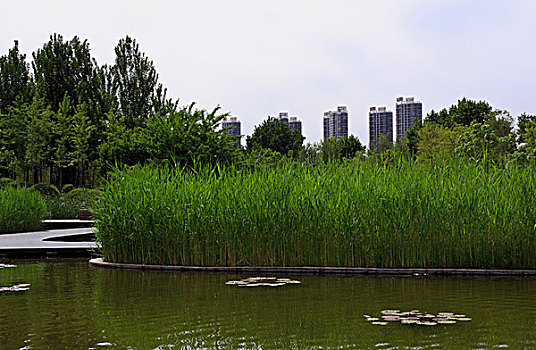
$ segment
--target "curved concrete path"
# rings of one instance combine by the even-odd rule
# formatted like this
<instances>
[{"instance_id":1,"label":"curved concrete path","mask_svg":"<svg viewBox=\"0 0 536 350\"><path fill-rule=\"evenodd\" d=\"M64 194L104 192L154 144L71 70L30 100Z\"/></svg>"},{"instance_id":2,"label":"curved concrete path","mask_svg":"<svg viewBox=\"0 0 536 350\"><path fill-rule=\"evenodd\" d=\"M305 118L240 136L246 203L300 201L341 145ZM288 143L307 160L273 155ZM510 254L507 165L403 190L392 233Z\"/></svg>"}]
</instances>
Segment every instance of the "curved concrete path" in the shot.
<instances>
[{"instance_id":1,"label":"curved concrete path","mask_svg":"<svg viewBox=\"0 0 536 350\"><path fill-rule=\"evenodd\" d=\"M43 253L43 255L60 255L63 253L71 253L82 252L92 250L99 247L95 242L77 242L61 241L62 236L67 239L78 236L82 236L94 233L95 227L88 227L86 228L81 228L65 229L19 233L4 234L0 235L0 256L12 256L23 255L26 253Z\"/></svg>"}]
</instances>

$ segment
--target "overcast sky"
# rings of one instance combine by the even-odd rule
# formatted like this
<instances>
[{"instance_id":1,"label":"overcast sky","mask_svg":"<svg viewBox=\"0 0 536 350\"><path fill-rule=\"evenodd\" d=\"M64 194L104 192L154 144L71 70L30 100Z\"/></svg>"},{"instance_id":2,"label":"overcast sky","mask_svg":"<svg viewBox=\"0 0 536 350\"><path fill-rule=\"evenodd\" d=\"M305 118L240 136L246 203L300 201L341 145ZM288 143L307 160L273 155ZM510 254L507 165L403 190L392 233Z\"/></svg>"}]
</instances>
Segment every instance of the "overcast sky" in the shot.
<instances>
[{"instance_id":1,"label":"overcast sky","mask_svg":"<svg viewBox=\"0 0 536 350\"><path fill-rule=\"evenodd\" d=\"M363 1L271 0L267 1L243 0L210 1L194 0L109 1L97 0L3 1L0 25L0 55L5 55L16 39L29 62L31 53L48 41L50 34L58 33L69 39L76 35L89 41L92 52L99 64L113 63L115 44L127 34L136 39L141 49L153 61L170 97L179 98L182 105L196 101L200 108L211 109L218 105L242 121L242 134L251 134L254 127L269 115L275 116L282 110L302 120L306 142L317 142L322 138L322 113L345 104L349 111L349 131L368 145L368 110L370 106L385 106L392 110L397 96L412 96L423 102L424 113L450 106L462 97L487 100L493 107L508 110L514 117L523 112L536 114L536 0L387 0Z\"/></svg>"}]
</instances>

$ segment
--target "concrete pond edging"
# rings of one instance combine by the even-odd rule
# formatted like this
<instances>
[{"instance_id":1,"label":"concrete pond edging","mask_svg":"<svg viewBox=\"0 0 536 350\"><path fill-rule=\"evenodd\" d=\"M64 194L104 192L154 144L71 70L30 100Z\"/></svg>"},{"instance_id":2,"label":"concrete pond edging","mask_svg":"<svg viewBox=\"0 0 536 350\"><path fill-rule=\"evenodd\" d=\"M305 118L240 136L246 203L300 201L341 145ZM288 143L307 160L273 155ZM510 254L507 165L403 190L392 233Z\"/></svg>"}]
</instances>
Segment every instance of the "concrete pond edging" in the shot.
<instances>
[{"instance_id":1,"label":"concrete pond edging","mask_svg":"<svg viewBox=\"0 0 536 350\"><path fill-rule=\"evenodd\" d=\"M536 270L518 270L496 269L465 269L443 268L362 268L340 267L287 267L271 266L265 267L259 266L215 267L194 266L152 265L139 264L117 263L106 262L101 258L96 258L89 261L92 265L105 268L137 270L162 271L192 272L247 273L285 273L315 275L329 275L382 276L446 276L491 277L536 277Z\"/></svg>"}]
</instances>

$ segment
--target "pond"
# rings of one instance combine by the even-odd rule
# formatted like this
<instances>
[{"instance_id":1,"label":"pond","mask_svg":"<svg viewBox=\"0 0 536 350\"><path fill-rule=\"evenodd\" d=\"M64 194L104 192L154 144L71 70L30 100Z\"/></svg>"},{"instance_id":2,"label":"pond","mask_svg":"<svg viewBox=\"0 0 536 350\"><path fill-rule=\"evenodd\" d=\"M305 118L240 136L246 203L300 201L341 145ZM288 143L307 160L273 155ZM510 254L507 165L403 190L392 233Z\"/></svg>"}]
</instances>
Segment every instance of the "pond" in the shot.
<instances>
[{"instance_id":1,"label":"pond","mask_svg":"<svg viewBox=\"0 0 536 350\"><path fill-rule=\"evenodd\" d=\"M0 292L0 344L2 349L126 349L199 349L336 349L347 348L352 349L501 348L536 348L536 279L529 279L391 278L286 276L303 282L276 288L270 287L245 288L224 283L249 276L238 275L173 273L109 270L90 266L87 261L70 260L50 262L13 262L18 266L0 270L0 286L31 284L28 291ZM433 313L448 311L467 315L472 321L446 325L428 326L404 325L393 321L384 326L373 325L362 315L379 315L383 309L418 310Z\"/></svg>"}]
</instances>

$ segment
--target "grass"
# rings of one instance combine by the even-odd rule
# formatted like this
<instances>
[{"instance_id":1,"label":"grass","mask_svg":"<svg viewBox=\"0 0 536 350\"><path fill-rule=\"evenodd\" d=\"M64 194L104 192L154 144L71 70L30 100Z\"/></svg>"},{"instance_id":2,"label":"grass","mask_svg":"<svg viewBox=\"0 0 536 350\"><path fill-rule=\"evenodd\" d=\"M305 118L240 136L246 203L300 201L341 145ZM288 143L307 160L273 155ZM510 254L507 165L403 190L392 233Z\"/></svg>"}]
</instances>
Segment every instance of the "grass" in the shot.
<instances>
[{"instance_id":1,"label":"grass","mask_svg":"<svg viewBox=\"0 0 536 350\"><path fill-rule=\"evenodd\" d=\"M530 268L536 268L536 172L530 167L508 167L459 162L441 166L403 162L395 166L381 166L365 161L326 164L314 167L284 161L273 167L261 167L251 170L239 170L234 168L200 167L195 170L172 170L144 167L116 172L104 189L94 211L103 257L106 261L154 264L229 266L245 265L383 267Z\"/></svg>"},{"instance_id":2,"label":"grass","mask_svg":"<svg viewBox=\"0 0 536 350\"><path fill-rule=\"evenodd\" d=\"M39 193L25 188L16 188L9 186L0 189L0 233L7 233L33 231L41 228L41 220L45 214L45 205Z\"/></svg>"}]
</instances>

